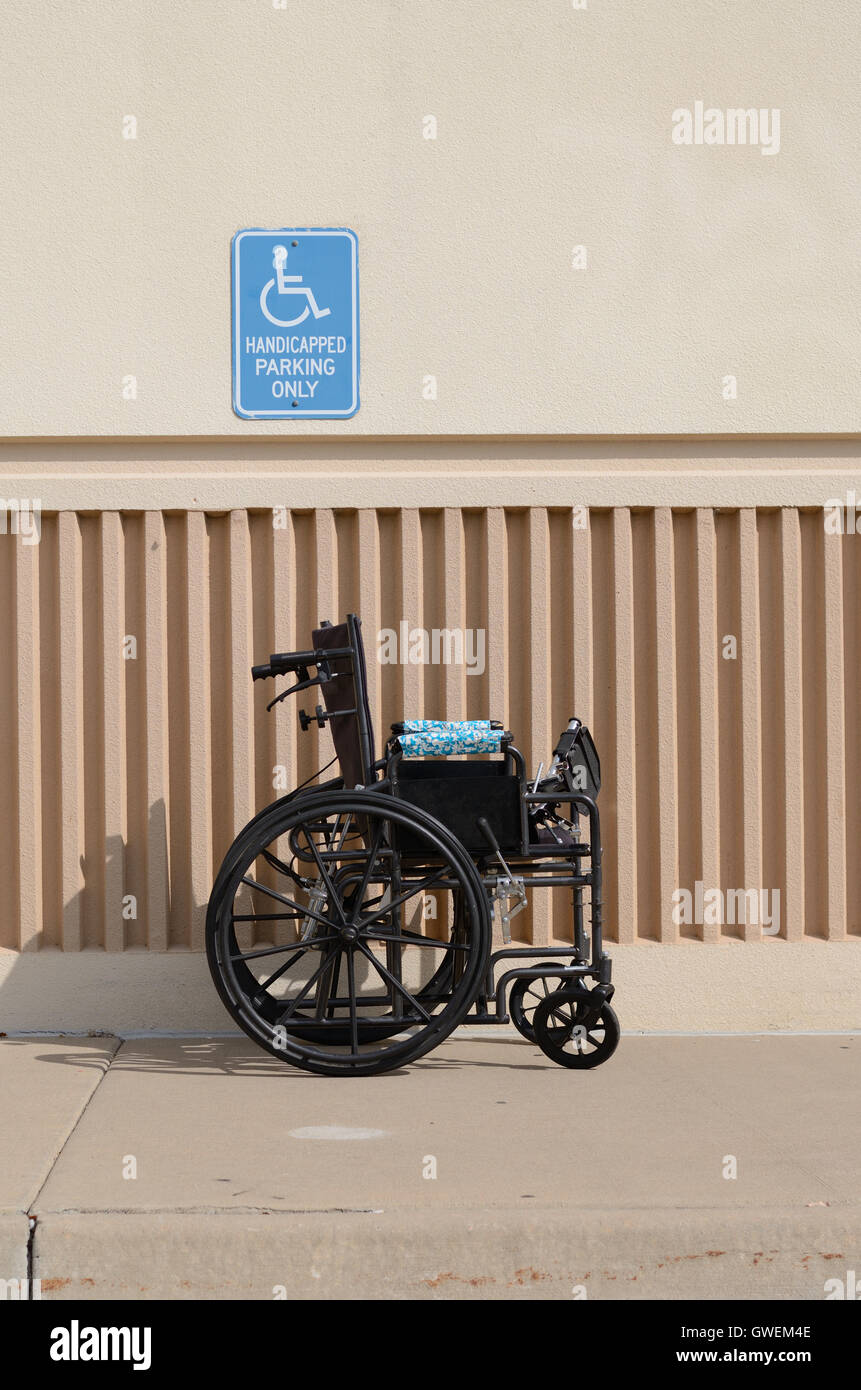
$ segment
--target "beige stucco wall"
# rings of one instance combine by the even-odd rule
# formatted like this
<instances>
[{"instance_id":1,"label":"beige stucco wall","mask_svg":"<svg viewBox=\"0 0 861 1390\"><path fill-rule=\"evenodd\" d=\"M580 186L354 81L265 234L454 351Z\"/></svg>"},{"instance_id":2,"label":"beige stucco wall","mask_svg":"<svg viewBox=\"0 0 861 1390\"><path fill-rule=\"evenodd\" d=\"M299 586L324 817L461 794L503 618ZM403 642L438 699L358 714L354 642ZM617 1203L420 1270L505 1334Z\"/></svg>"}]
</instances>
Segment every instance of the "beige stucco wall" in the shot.
<instances>
[{"instance_id":1,"label":"beige stucco wall","mask_svg":"<svg viewBox=\"0 0 861 1390\"><path fill-rule=\"evenodd\" d=\"M854 0L659 0L588 0L585 10L566 0L368 0L210 0L35 5L9 0L4 9L2 276L4 287L0 374L16 388L2 393L0 435L247 435L289 433L296 425L244 423L231 413L228 245L241 226L351 226L360 238L362 408L351 421L304 423L304 433L342 435L849 431L861 427L857 145L861 24ZM780 148L676 145L672 112L700 101L710 108L780 109ZM437 400L422 398L425 376L437 377ZM722 396L726 375L737 376L737 400ZM422 138L425 116L437 118L437 139ZM586 247L587 268L571 268L575 246ZM137 118L137 139L123 139L124 117ZM127 376L137 378L137 399L122 398Z\"/></svg>"}]
</instances>

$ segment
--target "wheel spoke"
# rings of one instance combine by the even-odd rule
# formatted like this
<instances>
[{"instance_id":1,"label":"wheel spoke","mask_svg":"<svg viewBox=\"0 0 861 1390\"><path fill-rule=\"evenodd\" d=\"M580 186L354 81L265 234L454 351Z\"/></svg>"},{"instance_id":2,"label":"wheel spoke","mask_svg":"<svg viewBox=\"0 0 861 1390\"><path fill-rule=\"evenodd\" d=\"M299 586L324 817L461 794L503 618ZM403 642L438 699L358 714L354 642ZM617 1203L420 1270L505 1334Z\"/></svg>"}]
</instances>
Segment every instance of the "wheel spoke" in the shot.
<instances>
[{"instance_id":1,"label":"wheel spoke","mask_svg":"<svg viewBox=\"0 0 861 1390\"><path fill-rule=\"evenodd\" d=\"M364 939L385 942L394 942L426 947L431 947L448 951L469 951L470 947L467 943L444 942L435 938L419 936L411 933L392 934L383 931L379 932L363 932Z\"/></svg>"},{"instance_id":2,"label":"wheel spoke","mask_svg":"<svg viewBox=\"0 0 861 1390\"><path fill-rule=\"evenodd\" d=\"M369 915L356 924L360 929L393 911L418 893L423 892L429 887L437 883L445 874L444 868L429 876L414 886L407 892L400 895L386 904L379 912Z\"/></svg>"},{"instance_id":3,"label":"wheel spoke","mask_svg":"<svg viewBox=\"0 0 861 1390\"><path fill-rule=\"evenodd\" d=\"M339 938L339 944L333 949L335 958L332 963L324 972L317 992L314 1006L316 1019L321 1020L332 1015L329 1005L332 994L337 992L337 981L336 977L339 973L342 948Z\"/></svg>"},{"instance_id":4,"label":"wheel spoke","mask_svg":"<svg viewBox=\"0 0 861 1390\"><path fill-rule=\"evenodd\" d=\"M355 924L363 903L365 894L367 890L383 836L383 832L386 824L385 820L380 820L376 831L371 849L369 853L368 862L355 900L356 906L351 918L351 924Z\"/></svg>"},{"instance_id":5,"label":"wheel spoke","mask_svg":"<svg viewBox=\"0 0 861 1390\"><path fill-rule=\"evenodd\" d=\"M359 1056L358 1019L356 997L354 952L347 950L347 969L350 1016L351 1056Z\"/></svg>"},{"instance_id":6,"label":"wheel spoke","mask_svg":"<svg viewBox=\"0 0 861 1390\"><path fill-rule=\"evenodd\" d=\"M566 1014L562 1011L564 1006L556 1005L549 1013L548 1017L554 1019L561 1025L567 1027L571 1026L575 1021L573 1014Z\"/></svg>"},{"instance_id":7,"label":"wheel spoke","mask_svg":"<svg viewBox=\"0 0 861 1390\"><path fill-rule=\"evenodd\" d=\"M243 922L272 921L287 920L293 921L301 919L303 915L300 911L286 913L264 913L234 914L231 919L232 923Z\"/></svg>"},{"instance_id":8,"label":"wheel spoke","mask_svg":"<svg viewBox=\"0 0 861 1390\"><path fill-rule=\"evenodd\" d=\"M427 1013L419 1002L406 989L401 982L378 961L374 955L361 941L357 941L356 945L374 966L383 978L387 979L410 1003L427 1023L431 1021L431 1015Z\"/></svg>"},{"instance_id":9,"label":"wheel spoke","mask_svg":"<svg viewBox=\"0 0 861 1390\"><path fill-rule=\"evenodd\" d=\"M287 906L292 907L303 917L309 917L327 927L331 927L332 923L330 919L308 906L303 906L292 899L245 875L241 880L243 884L260 891Z\"/></svg>"},{"instance_id":10,"label":"wheel spoke","mask_svg":"<svg viewBox=\"0 0 861 1390\"><path fill-rule=\"evenodd\" d=\"M287 951L296 950L297 942L291 942L280 945L246 952L231 953L229 959L235 961L245 961ZM306 942L301 943L300 954L312 947L320 946L339 939L333 935L323 937L311 938Z\"/></svg>"},{"instance_id":11,"label":"wheel spoke","mask_svg":"<svg viewBox=\"0 0 861 1390\"><path fill-rule=\"evenodd\" d=\"M298 950L269 977L260 984L258 993L254 999L261 998L268 990L304 953L305 947Z\"/></svg>"},{"instance_id":12,"label":"wheel spoke","mask_svg":"<svg viewBox=\"0 0 861 1390\"><path fill-rule=\"evenodd\" d=\"M307 826L303 826L306 839L316 863L330 900L334 905L343 926L347 924L346 917L340 897L335 889L327 869L321 857L316 843L309 834Z\"/></svg>"},{"instance_id":13,"label":"wheel spoke","mask_svg":"<svg viewBox=\"0 0 861 1390\"><path fill-rule=\"evenodd\" d=\"M352 821L352 813L346 815L344 828L336 845L334 845L335 837L340 820L339 816L332 834L329 840L328 847L329 851L342 849L348 835Z\"/></svg>"},{"instance_id":14,"label":"wheel spoke","mask_svg":"<svg viewBox=\"0 0 861 1390\"><path fill-rule=\"evenodd\" d=\"M329 954L313 973L298 994L288 1003L288 1008L279 1016L278 1023L282 1022L293 1014L298 1005L317 981L325 969L332 961L340 948L339 943L331 950Z\"/></svg>"}]
</instances>

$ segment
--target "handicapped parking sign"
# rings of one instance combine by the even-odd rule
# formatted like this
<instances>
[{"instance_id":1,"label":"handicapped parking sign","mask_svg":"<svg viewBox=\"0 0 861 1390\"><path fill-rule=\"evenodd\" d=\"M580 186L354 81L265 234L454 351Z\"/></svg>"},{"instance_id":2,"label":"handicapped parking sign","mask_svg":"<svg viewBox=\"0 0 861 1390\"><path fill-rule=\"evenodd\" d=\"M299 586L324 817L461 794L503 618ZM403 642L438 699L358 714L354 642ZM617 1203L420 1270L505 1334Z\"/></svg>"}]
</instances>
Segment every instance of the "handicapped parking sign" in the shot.
<instances>
[{"instance_id":1,"label":"handicapped parking sign","mask_svg":"<svg viewBox=\"0 0 861 1390\"><path fill-rule=\"evenodd\" d=\"M347 228L274 230L246 229L234 234L232 254L233 302L233 403L236 414L247 419L302 418L347 418L359 409L358 278L356 235Z\"/></svg>"}]
</instances>

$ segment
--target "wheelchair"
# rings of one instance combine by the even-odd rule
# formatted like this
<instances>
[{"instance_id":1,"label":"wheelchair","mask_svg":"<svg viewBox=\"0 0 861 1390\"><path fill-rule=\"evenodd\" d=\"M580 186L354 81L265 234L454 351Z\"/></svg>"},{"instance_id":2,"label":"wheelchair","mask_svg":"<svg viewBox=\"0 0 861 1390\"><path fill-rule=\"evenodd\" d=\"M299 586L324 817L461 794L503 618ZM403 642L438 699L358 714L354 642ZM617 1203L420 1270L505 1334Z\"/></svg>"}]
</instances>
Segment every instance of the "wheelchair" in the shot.
<instances>
[{"instance_id":1,"label":"wheelchair","mask_svg":"<svg viewBox=\"0 0 861 1390\"><path fill-rule=\"evenodd\" d=\"M500 723L489 719L469 721L405 720L393 726L382 757L376 759L360 619L351 613L343 624L324 623L312 635L313 649L277 654L251 671L254 680L295 677L268 705L319 686L324 703L298 714L302 729L330 727L341 776L321 784L303 784L262 810L237 836L220 867L207 909L207 959L219 995L235 1022L261 1047L289 1064L317 1074L367 1076L406 1066L428 1053L460 1025L509 1023L553 1061L571 1069L594 1068L613 1055L621 1034L612 1001L611 962L603 949L598 755L588 729L575 718L561 735L549 767L528 780L524 758ZM570 888L573 914L571 945L537 948L511 944L511 919L526 906L528 889ZM492 950L492 914L499 908L503 947Z\"/></svg>"}]
</instances>

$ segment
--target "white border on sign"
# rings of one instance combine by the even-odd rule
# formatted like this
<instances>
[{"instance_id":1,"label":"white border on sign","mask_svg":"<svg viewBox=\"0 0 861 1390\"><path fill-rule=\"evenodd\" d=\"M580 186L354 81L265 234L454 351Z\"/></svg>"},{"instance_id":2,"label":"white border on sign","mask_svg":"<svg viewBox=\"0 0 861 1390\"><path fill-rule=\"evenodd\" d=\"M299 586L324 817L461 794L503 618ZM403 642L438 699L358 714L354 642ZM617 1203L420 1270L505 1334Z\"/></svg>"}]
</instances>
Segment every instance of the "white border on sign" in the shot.
<instances>
[{"instance_id":1,"label":"white border on sign","mask_svg":"<svg viewBox=\"0 0 861 1390\"><path fill-rule=\"evenodd\" d=\"M350 228L314 229L292 228L262 229L244 229L236 233L233 239L233 307L234 320L233 399L235 412L245 419L297 418L338 418L353 416L358 411L358 339L357 236ZM239 244L244 237L279 236L283 235L347 237L351 245L352 313L352 375L353 393L350 407L342 410L328 409L324 411L291 408L282 410L250 411L243 407L241 398L239 297L240 293Z\"/></svg>"}]
</instances>

